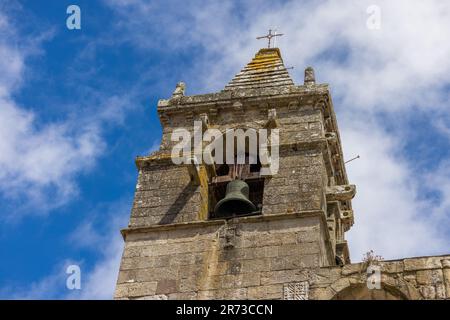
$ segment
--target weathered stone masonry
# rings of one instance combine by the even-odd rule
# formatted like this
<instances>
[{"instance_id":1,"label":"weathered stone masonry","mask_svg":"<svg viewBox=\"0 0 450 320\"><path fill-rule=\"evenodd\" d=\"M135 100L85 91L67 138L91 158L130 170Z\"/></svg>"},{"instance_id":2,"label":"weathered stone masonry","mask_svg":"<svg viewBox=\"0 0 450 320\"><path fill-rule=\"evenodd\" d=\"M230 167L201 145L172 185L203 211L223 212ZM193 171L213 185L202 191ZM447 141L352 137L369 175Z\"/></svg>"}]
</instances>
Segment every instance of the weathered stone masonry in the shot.
<instances>
[{"instance_id":1,"label":"weathered stone masonry","mask_svg":"<svg viewBox=\"0 0 450 320\"><path fill-rule=\"evenodd\" d=\"M351 264L345 234L354 222L351 200L357 192L347 179L337 124L328 86L315 83L314 71L309 67L305 72L305 85L295 86L283 64L279 49L262 49L248 65L219 93L191 96L184 96L184 84L180 84L171 99L158 101L158 112L164 129L160 150L150 155L136 158L139 175L129 226L122 231L125 243L115 295L115 299L289 299L374 298L449 298L450 265L449 257L434 257L382 262L383 289L367 291L364 285L367 277L364 264ZM169 137L176 128L192 129L195 120L202 121L207 127L221 130L276 127L280 130L280 167L276 174L264 178L261 214L227 219L211 219L211 190L217 168L201 164L197 172L192 165L174 165L170 154L174 144Z\"/></svg>"}]
</instances>

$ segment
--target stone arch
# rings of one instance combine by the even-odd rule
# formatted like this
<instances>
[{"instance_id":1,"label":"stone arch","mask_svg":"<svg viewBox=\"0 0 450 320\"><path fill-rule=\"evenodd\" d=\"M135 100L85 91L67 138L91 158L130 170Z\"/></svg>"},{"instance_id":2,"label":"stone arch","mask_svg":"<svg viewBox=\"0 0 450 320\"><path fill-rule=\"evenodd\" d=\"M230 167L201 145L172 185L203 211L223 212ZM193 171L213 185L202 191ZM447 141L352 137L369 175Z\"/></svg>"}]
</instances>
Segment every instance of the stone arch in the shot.
<instances>
[{"instance_id":1,"label":"stone arch","mask_svg":"<svg viewBox=\"0 0 450 320\"><path fill-rule=\"evenodd\" d=\"M422 299L416 288L401 278L394 278L383 273L381 281L381 289L368 289L365 277L358 278L349 276L341 278L337 280L327 288L329 294L327 299L338 300L356 300L354 299L363 300L413 300Z\"/></svg>"},{"instance_id":2,"label":"stone arch","mask_svg":"<svg viewBox=\"0 0 450 320\"><path fill-rule=\"evenodd\" d=\"M335 294L332 300L409 300L399 289L388 286L382 284L380 289L373 289L371 290L367 288L367 285L363 284L355 284L349 286Z\"/></svg>"}]
</instances>

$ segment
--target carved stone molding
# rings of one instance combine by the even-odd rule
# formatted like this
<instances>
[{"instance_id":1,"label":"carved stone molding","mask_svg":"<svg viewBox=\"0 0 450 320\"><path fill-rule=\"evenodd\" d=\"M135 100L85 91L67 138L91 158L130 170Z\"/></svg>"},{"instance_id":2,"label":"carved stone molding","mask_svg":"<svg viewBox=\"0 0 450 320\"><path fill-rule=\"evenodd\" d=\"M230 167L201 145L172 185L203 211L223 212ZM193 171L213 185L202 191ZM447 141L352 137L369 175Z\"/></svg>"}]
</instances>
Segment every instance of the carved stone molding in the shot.
<instances>
[{"instance_id":1,"label":"carved stone molding","mask_svg":"<svg viewBox=\"0 0 450 320\"><path fill-rule=\"evenodd\" d=\"M309 282L307 281L304 281L300 282L296 282L284 284L283 293L283 299L286 300L308 300L309 298Z\"/></svg>"},{"instance_id":2,"label":"carved stone molding","mask_svg":"<svg viewBox=\"0 0 450 320\"><path fill-rule=\"evenodd\" d=\"M326 197L327 201L345 201L353 199L356 193L356 186L354 185L339 185L335 186L331 186L326 188Z\"/></svg>"}]
</instances>

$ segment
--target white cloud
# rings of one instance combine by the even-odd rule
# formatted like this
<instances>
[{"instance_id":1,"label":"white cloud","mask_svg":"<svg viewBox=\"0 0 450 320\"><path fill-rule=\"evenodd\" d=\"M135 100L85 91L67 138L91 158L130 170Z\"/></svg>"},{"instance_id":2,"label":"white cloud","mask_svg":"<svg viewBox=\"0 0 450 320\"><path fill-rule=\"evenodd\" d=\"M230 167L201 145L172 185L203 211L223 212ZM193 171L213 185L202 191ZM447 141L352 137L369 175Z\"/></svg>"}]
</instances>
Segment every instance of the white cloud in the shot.
<instances>
[{"instance_id":1,"label":"white cloud","mask_svg":"<svg viewBox=\"0 0 450 320\"><path fill-rule=\"evenodd\" d=\"M73 176L92 164L92 159L96 157L102 145L96 128L92 126L79 130L69 123L51 123L38 128L36 124L34 112L26 110L15 102L13 95L24 79L25 61L28 55L36 51L35 44L21 45L27 39L20 39L4 14L0 13L0 57L0 67L1 71L0 76L0 193L11 200L18 199L22 202L24 197L40 209L33 212L43 212L66 201L67 197L76 195L76 188L72 180ZM2 218L15 218L11 212L1 212ZM51 201L48 201L48 193L51 193Z\"/></svg>"},{"instance_id":2,"label":"white cloud","mask_svg":"<svg viewBox=\"0 0 450 320\"><path fill-rule=\"evenodd\" d=\"M296 67L293 72L299 83L302 79L302 70L308 64L316 65L319 79L328 81L349 106L355 105L359 108L406 108L413 103L429 97L426 86L440 86L448 81L450 43L445 32L450 28L450 5L439 1L323 1L319 3L311 1L298 2L294 1L278 4L266 1L249 1L241 4L192 2L180 12L176 3L169 1L168 5L161 6L144 1L120 1L108 2L124 20L118 23L118 32L124 32L128 41L132 41L137 47L151 49L163 47L167 50L180 49L191 46L201 46L203 51L192 57L194 65L191 79L186 79L187 84L199 81L204 89L221 89L230 78L223 77L231 71L236 73L264 43L254 39L273 25L286 35L278 39L286 62ZM374 2L381 7L381 30L369 30L366 26L368 15L365 9ZM347 50L347 59L338 55ZM147 37L154 30L154 36Z\"/></svg>"},{"instance_id":3,"label":"white cloud","mask_svg":"<svg viewBox=\"0 0 450 320\"><path fill-rule=\"evenodd\" d=\"M263 44L253 39L273 26L285 34L278 42L286 64L296 66L292 73L297 83L302 83L303 68L309 65L315 66L317 81L330 83L338 116L346 158L359 154L363 157L347 165L350 181L357 184L358 193L353 202L356 218L356 222L349 234L352 257L357 262L370 248L386 258L398 258L406 256L446 253L450 245L448 229L442 230L435 215L448 216L446 209L449 176L439 175L442 181L433 185L426 174L415 172L404 151L404 145L409 127L408 119L418 110L426 114L445 114L448 107L448 87L450 83L450 42L447 34L450 29L450 4L442 1L292 1L276 4L270 1L247 1L241 4L192 2L181 10L173 1L163 7L140 0L117 0L109 3L119 16L116 33L142 50L173 50L180 52L185 48L201 47L192 58L194 64L185 74L189 94L220 90ZM381 8L381 30L369 30L366 26L368 15L365 9L374 3ZM438 204L435 199L422 199L419 189L426 185L430 190L444 195ZM441 134L448 127L438 123ZM438 176L438 172L429 172L429 176ZM157 36L147 36L153 31L157 32ZM376 121L381 116L386 122Z\"/></svg>"},{"instance_id":4,"label":"white cloud","mask_svg":"<svg viewBox=\"0 0 450 320\"><path fill-rule=\"evenodd\" d=\"M79 129L71 128L71 123L49 124L37 130L34 119L35 115L30 111L25 111L8 98L0 98L1 107L0 113L0 190L3 195L12 199L25 196L35 204L39 203L41 210L47 205L49 209L66 201L68 197L76 196L77 191L73 181L73 176L91 166L95 158L101 150L103 145L98 133L98 129L94 127ZM49 188L54 188L51 204L46 204Z\"/></svg>"},{"instance_id":5,"label":"white cloud","mask_svg":"<svg viewBox=\"0 0 450 320\"><path fill-rule=\"evenodd\" d=\"M49 299L56 299L61 298L59 293L66 288L66 281L67 277L66 270L69 265L80 264L75 261L65 260L55 266L51 274L37 281L31 282L24 286L7 285L1 288L0 289L0 298L5 299L35 300L40 299L40 300Z\"/></svg>"},{"instance_id":6,"label":"white cloud","mask_svg":"<svg viewBox=\"0 0 450 320\"><path fill-rule=\"evenodd\" d=\"M75 296L75 298L88 299L112 299L117 280L124 244L117 227L117 229L114 229L114 233L109 235L110 237L109 241L103 244L106 246L102 253L102 257L96 264L94 268L87 276L83 285L80 296ZM129 215L128 213L124 216L128 219ZM73 296L69 296L69 298L74 298Z\"/></svg>"},{"instance_id":7,"label":"white cloud","mask_svg":"<svg viewBox=\"0 0 450 320\"><path fill-rule=\"evenodd\" d=\"M94 266L87 272L83 274L81 291L69 293L65 298L74 299L112 299L114 290L117 280L124 242L119 230L125 227L129 218L130 203L131 199L125 199L103 206L98 206L95 212L91 213L87 219L81 223L78 227L68 238L70 245L87 248L95 252L99 257Z\"/></svg>"},{"instance_id":8,"label":"white cloud","mask_svg":"<svg viewBox=\"0 0 450 320\"><path fill-rule=\"evenodd\" d=\"M347 164L347 171L351 181L357 185L357 194L353 202L353 209L355 213L355 224L347 235L354 261L361 259L364 252L372 249L386 259L422 255L442 254L448 249L449 241L444 230L439 230L440 219L435 218L432 213L437 210L430 201L420 200L420 190L419 185L424 180L411 169L398 148L402 144L374 123L362 123L348 119L341 123L343 142L348 159L353 155L359 154L361 158Z\"/></svg>"},{"instance_id":9,"label":"white cloud","mask_svg":"<svg viewBox=\"0 0 450 320\"><path fill-rule=\"evenodd\" d=\"M124 110L130 106L131 92L123 95L116 95L99 91L86 87L79 81L77 88L83 99L75 102L66 119L49 122L42 121L46 118L39 114L39 106L22 106L14 98L32 70L27 68L27 60L37 54L42 54L41 43L51 37L51 31L31 38L18 34L6 14L0 12L0 89L0 196L6 200L0 214L0 219L9 221L17 220L28 214L47 214L52 210L76 198L79 192L76 180L77 176L91 170L106 147L102 135L104 126L109 123L122 123L124 116ZM89 108L89 113L83 112L84 108Z\"/></svg>"},{"instance_id":10,"label":"white cloud","mask_svg":"<svg viewBox=\"0 0 450 320\"><path fill-rule=\"evenodd\" d=\"M105 205L98 205L96 209L88 215L87 219L81 222L78 226L67 238L67 246L89 251L97 256L95 263L91 266L87 265L87 261L76 261L68 257L62 257L62 261L55 266L49 275L22 287L8 286L0 289L0 298L4 297L11 299L112 299L118 275L124 242L119 230L127 225L129 214L131 199L124 199ZM68 276L66 272L68 265L79 265L81 273L81 290L70 290L65 286Z\"/></svg>"},{"instance_id":11,"label":"white cloud","mask_svg":"<svg viewBox=\"0 0 450 320\"><path fill-rule=\"evenodd\" d=\"M450 224L450 161L447 159L440 163L437 169L426 176L425 182L430 190L434 190L436 193L437 200L432 212L433 218L440 223L441 227L445 230Z\"/></svg>"}]
</instances>

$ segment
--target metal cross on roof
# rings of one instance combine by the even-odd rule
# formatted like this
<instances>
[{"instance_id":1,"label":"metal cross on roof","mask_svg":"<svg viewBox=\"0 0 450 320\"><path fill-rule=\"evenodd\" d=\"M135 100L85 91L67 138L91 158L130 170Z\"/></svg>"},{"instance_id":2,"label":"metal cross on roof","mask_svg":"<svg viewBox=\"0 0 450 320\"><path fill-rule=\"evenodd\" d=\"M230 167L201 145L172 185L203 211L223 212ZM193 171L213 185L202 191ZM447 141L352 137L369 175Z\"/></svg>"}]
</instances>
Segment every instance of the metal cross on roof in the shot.
<instances>
[{"instance_id":1,"label":"metal cross on roof","mask_svg":"<svg viewBox=\"0 0 450 320\"><path fill-rule=\"evenodd\" d=\"M269 33L268 34L264 36L260 36L255 39L262 39L267 38L268 40L268 48L271 48L271 39L278 36L282 36L284 34L278 34L275 29L273 34L271 29L269 29Z\"/></svg>"}]
</instances>

